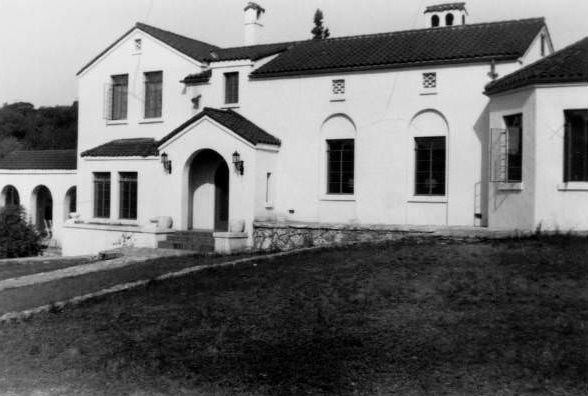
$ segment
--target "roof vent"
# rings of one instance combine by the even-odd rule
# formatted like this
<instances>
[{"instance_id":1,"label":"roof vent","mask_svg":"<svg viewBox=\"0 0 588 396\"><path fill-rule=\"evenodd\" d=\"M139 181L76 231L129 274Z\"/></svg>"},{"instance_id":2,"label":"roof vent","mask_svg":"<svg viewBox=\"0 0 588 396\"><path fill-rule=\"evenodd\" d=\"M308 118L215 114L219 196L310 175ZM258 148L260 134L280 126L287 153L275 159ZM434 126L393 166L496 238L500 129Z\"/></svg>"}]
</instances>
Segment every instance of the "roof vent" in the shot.
<instances>
[{"instance_id":1,"label":"roof vent","mask_svg":"<svg viewBox=\"0 0 588 396\"><path fill-rule=\"evenodd\" d=\"M465 6L466 2L461 2L457 3L446 3L428 6L423 14L425 14L426 26L434 28L466 24L466 17L468 14Z\"/></svg>"}]
</instances>

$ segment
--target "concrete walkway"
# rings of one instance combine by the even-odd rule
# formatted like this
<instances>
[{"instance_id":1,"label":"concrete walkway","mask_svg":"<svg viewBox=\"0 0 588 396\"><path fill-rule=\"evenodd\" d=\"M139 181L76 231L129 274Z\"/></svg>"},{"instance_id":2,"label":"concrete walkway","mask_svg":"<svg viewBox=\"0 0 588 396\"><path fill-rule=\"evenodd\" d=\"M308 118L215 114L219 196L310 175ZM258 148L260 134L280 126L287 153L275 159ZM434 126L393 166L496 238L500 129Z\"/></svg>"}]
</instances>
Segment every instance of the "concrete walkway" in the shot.
<instances>
[{"instance_id":1,"label":"concrete walkway","mask_svg":"<svg viewBox=\"0 0 588 396\"><path fill-rule=\"evenodd\" d=\"M73 277L99 271L110 270L126 266L135 263L163 257L186 256L195 254L195 252L169 249L128 248L127 248L112 250L108 253L122 254L122 257L69 267L52 271L38 273L0 281L0 292L7 289L15 288L43 283L65 278ZM22 261L30 261L30 258L26 258Z\"/></svg>"}]
</instances>

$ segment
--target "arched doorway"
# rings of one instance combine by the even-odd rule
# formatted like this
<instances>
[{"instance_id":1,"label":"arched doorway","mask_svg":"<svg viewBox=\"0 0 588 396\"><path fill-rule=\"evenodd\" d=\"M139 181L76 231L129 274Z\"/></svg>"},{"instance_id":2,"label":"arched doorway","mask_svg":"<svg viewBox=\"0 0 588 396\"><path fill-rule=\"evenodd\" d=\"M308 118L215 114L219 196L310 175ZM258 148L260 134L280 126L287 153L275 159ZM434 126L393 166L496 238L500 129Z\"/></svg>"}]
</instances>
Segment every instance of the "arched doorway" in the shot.
<instances>
[{"instance_id":1,"label":"arched doorway","mask_svg":"<svg viewBox=\"0 0 588 396\"><path fill-rule=\"evenodd\" d=\"M188 188L188 229L214 231L227 231L229 220L229 167L221 155L212 150L206 149L197 153L192 160L189 171Z\"/></svg>"},{"instance_id":2,"label":"arched doorway","mask_svg":"<svg viewBox=\"0 0 588 396\"><path fill-rule=\"evenodd\" d=\"M42 235L47 236L51 235L53 224L53 199L50 191L44 184L36 187L33 191L31 199L31 212L32 222Z\"/></svg>"},{"instance_id":3,"label":"arched doorway","mask_svg":"<svg viewBox=\"0 0 588 396\"><path fill-rule=\"evenodd\" d=\"M70 214L75 212L77 211L76 192L76 186L73 186L68 189L66 193L64 204L64 211L63 209L64 216L64 220L68 219Z\"/></svg>"},{"instance_id":4,"label":"arched doorway","mask_svg":"<svg viewBox=\"0 0 588 396\"><path fill-rule=\"evenodd\" d=\"M14 186L8 185L3 188L0 199L0 206L13 206L20 205L20 198L17 190Z\"/></svg>"}]
</instances>

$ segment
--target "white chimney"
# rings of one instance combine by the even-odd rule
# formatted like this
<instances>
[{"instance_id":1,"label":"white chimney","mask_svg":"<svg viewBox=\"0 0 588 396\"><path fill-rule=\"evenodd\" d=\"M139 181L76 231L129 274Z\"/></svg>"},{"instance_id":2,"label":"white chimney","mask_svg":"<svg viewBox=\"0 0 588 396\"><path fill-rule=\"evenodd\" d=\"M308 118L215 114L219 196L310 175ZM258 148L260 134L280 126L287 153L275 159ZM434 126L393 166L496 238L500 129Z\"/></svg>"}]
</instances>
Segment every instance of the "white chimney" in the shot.
<instances>
[{"instance_id":1,"label":"white chimney","mask_svg":"<svg viewBox=\"0 0 588 396\"><path fill-rule=\"evenodd\" d=\"M260 22L261 17L265 13L265 9L258 4L254 2L249 2L244 9L244 41L245 45L253 45L258 44L259 37L263 26Z\"/></svg>"}]
</instances>

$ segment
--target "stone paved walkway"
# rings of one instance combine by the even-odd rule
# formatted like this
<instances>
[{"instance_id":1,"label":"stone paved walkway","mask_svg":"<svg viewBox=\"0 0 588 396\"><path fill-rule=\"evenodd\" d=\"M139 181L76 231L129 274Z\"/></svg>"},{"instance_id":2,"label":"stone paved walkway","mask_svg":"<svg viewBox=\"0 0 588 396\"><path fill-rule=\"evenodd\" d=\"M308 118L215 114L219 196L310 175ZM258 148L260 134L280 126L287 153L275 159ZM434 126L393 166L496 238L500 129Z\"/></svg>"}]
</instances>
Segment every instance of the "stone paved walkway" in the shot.
<instances>
[{"instance_id":1,"label":"stone paved walkway","mask_svg":"<svg viewBox=\"0 0 588 396\"><path fill-rule=\"evenodd\" d=\"M119 258L94 262L47 272L43 272L0 281L0 291L8 289L38 284L52 281L60 279L73 277L99 271L110 270L123 267L134 263L141 262L161 257L185 256L194 254L194 252L169 249L129 248L122 248L109 251L113 253L122 254Z\"/></svg>"}]
</instances>

